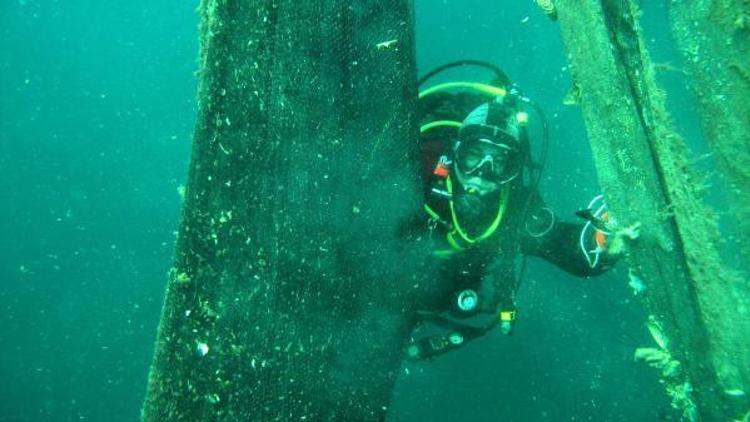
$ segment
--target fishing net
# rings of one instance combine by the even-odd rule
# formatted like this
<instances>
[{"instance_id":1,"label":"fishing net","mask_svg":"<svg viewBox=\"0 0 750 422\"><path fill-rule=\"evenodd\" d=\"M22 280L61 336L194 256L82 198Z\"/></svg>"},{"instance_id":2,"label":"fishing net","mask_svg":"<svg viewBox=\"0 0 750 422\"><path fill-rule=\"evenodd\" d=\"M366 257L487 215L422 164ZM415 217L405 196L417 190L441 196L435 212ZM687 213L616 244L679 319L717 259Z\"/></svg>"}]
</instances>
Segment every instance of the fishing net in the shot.
<instances>
[{"instance_id":1,"label":"fishing net","mask_svg":"<svg viewBox=\"0 0 750 422\"><path fill-rule=\"evenodd\" d=\"M412 4L406 0L318 1L314 2L205 0L200 4L199 110L181 225L143 411L144 420L367 420L384 418L404 347L413 323L413 297L425 272L419 267L428 245L400 235L399 226L421 208L415 142L418 136L413 114L416 95L412 29Z\"/></svg>"}]
</instances>

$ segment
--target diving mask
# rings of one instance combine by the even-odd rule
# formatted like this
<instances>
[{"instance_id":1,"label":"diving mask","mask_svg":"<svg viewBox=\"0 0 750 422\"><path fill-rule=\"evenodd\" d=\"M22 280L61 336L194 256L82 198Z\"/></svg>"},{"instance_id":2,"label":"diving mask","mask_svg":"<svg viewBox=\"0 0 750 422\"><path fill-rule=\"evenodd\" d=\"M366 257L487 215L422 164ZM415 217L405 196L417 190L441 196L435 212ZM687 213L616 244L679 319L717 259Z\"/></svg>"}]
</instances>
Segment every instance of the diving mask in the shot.
<instances>
[{"instance_id":1,"label":"diving mask","mask_svg":"<svg viewBox=\"0 0 750 422\"><path fill-rule=\"evenodd\" d=\"M478 138L462 142L456 147L454 159L458 170L466 178L477 177L500 184L506 183L518 176L518 169L514 163L518 151L508 143L491 140L487 138Z\"/></svg>"}]
</instances>

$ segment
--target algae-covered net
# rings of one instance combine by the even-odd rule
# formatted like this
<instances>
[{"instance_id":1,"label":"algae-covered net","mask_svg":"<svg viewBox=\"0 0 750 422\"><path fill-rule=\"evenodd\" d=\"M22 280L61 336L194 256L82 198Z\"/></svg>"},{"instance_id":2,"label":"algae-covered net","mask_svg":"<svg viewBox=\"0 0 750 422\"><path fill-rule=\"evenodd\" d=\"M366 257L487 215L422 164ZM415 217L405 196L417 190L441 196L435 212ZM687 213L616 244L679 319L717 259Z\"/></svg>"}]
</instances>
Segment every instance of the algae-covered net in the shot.
<instances>
[{"instance_id":1,"label":"algae-covered net","mask_svg":"<svg viewBox=\"0 0 750 422\"><path fill-rule=\"evenodd\" d=\"M145 420L363 420L384 418L405 341L414 321L408 297L418 283L423 246L399 235L399 223L419 209L420 196L413 150L417 133L413 121L415 90L411 2L405 0L323 1L233 1L203 0L200 5L199 111L175 261L169 281L143 415Z\"/></svg>"}]
</instances>

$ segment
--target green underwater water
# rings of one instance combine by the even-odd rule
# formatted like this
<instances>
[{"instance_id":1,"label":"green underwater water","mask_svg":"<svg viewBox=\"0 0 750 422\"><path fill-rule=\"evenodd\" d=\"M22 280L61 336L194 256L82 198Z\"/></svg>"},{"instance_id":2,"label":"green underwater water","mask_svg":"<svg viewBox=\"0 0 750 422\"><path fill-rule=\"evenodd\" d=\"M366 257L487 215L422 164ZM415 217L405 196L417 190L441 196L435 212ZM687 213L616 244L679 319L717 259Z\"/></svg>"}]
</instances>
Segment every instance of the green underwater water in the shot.
<instances>
[{"instance_id":1,"label":"green underwater water","mask_svg":"<svg viewBox=\"0 0 750 422\"><path fill-rule=\"evenodd\" d=\"M26 0L0 4L0 276L0 375L0 421L125 421L137 419L144 394L181 205L177 189L184 183L195 116L197 38L195 4L158 1L110 4L95 1L41 2ZM388 420L626 421L671 419L675 417L654 371L633 361L633 348L652 343L644 327L645 313L627 285L625 268L619 268L597 279L579 280L533 258L519 296L520 319L514 337L491 335L432 362L405 364L395 390ZM546 201L561 215L573 220L573 212L599 193L579 109L561 104L571 82L558 28L536 9L533 2L437 1L417 1L417 54L420 73L451 60L474 58L496 62L532 97L543 106L551 122L552 148L541 186ZM645 9L644 19L655 61L677 62L676 54L660 41L669 38L661 9ZM677 71L662 76L675 108L685 112L676 118L678 126L689 139L699 131L687 105L684 81ZM454 76L472 80L486 75L459 69Z\"/></svg>"}]
</instances>

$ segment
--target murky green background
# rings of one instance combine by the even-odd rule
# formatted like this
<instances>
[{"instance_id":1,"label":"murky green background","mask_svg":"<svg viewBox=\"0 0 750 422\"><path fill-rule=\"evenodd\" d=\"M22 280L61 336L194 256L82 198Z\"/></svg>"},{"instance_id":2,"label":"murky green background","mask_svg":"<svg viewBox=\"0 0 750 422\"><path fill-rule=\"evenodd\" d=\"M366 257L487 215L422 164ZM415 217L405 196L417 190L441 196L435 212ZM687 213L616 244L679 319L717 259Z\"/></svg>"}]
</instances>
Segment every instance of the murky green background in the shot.
<instances>
[{"instance_id":1,"label":"murky green background","mask_svg":"<svg viewBox=\"0 0 750 422\"><path fill-rule=\"evenodd\" d=\"M138 419L180 210L178 187L185 181L195 110L197 35L196 2L139 1L133 2L5 0L0 7L0 421L127 421ZM668 403L653 371L632 361L633 348L651 342L643 326L643 309L628 289L623 267L595 280L577 280L543 262L532 260L519 299L520 320L513 338L491 335L434 362L404 365L390 411L391 420L480 421L580 420L603 421L657 420L671 416ZM542 187L546 201L568 220L598 192L579 109L561 105L571 82L557 26L537 10L532 1L419 0L417 6L418 63L421 72L454 59L473 58L495 61L545 108L551 124L552 148ZM669 38L660 9L647 9L644 18L655 61L675 61L674 55L661 40ZM679 109L685 83L678 71L660 76ZM687 135L695 133L687 107L677 122ZM483 78L481 71L457 70L452 78Z\"/></svg>"}]
</instances>

